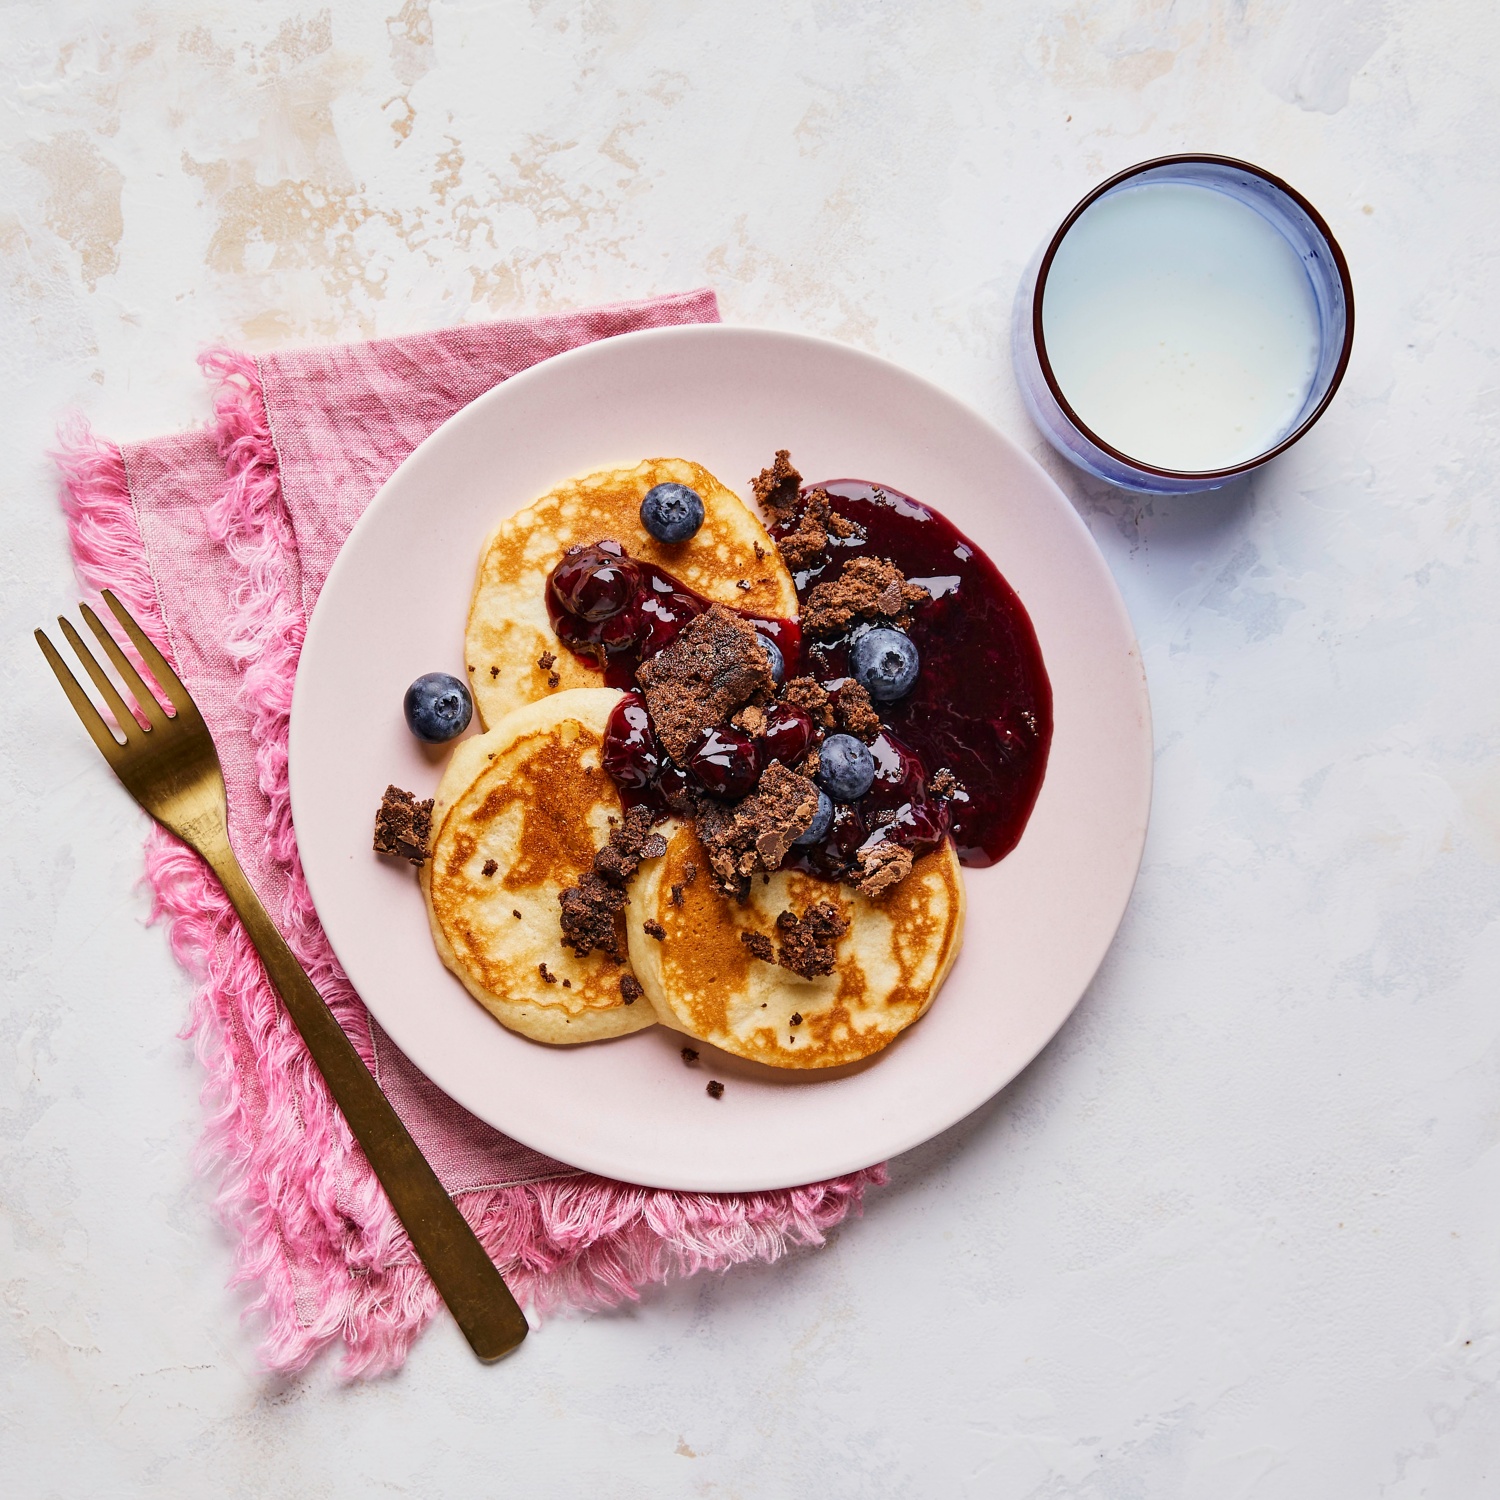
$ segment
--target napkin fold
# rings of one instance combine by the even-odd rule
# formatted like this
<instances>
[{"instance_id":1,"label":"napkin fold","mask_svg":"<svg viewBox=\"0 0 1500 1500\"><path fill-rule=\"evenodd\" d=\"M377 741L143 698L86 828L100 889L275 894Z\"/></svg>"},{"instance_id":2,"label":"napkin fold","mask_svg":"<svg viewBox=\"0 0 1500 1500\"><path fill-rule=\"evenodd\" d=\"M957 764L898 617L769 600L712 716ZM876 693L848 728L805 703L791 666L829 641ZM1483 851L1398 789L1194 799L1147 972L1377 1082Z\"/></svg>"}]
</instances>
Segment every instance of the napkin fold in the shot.
<instances>
[{"instance_id":1,"label":"napkin fold","mask_svg":"<svg viewBox=\"0 0 1500 1500\"><path fill-rule=\"evenodd\" d=\"M213 348L199 362L218 390L209 428L124 446L97 439L80 420L65 429L59 462L75 563L87 587L111 587L171 658L211 727L225 771L233 839L248 876L307 971L519 1298L535 1311L612 1306L669 1277L778 1257L795 1245L816 1245L886 1177L880 1167L822 1183L748 1195L650 1190L586 1174L506 1138L447 1097L399 1052L350 987L320 927L302 875L288 797L287 740L292 689L307 622L339 547L378 489L411 450L452 414L510 375L574 346L638 329L719 320L713 291L701 291L553 316L460 327L401 338L262 355ZM274 1370L292 1372L341 1339L346 1375L372 1375L397 1367L440 1304L381 1188L339 1114L215 878L190 850L154 826L146 845L146 874L176 957L199 981L186 1030L206 1071L207 1124L197 1159L218 1180L217 1207L237 1242L234 1281L252 1289L247 1312L262 1319L261 1357Z\"/></svg>"}]
</instances>

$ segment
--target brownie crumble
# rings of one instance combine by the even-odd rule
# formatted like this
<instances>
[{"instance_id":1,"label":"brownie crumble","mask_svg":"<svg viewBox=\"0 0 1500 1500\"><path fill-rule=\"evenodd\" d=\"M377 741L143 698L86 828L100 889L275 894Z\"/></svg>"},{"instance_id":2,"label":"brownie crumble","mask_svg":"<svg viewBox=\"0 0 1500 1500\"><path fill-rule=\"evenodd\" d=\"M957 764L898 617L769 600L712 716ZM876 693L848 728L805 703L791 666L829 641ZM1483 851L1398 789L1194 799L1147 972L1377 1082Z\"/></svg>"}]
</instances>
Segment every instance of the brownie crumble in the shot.
<instances>
[{"instance_id":1,"label":"brownie crumble","mask_svg":"<svg viewBox=\"0 0 1500 1500\"><path fill-rule=\"evenodd\" d=\"M840 688L834 710L838 727L866 743L873 743L880 733L881 722L867 689L857 681L848 680Z\"/></svg>"},{"instance_id":2,"label":"brownie crumble","mask_svg":"<svg viewBox=\"0 0 1500 1500\"><path fill-rule=\"evenodd\" d=\"M659 738L674 760L684 762L699 734L726 721L736 711L754 699L769 700L775 688L767 656L751 623L717 603L690 622L670 645L641 665L637 675Z\"/></svg>"},{"instance_id":3,"label":"brownie crumble","mask_svg":"<svg viewBox=\"0 0 1500 1500\"><path fill-rule=\"evenodd\" d=\"M512 914L513 918L520 920L522 919L522 915L521 911L517 909L513 909Z\"/></svg>"},{"instance_id":4,"label":"brownie crumble","mask_svg":"<svg viewBox=\"0 0 1500 1500\"><path fill-rule=\"evenodd\" d=\"M853 881L865 896L876 897L906 878L913 868L913 856L911 850L886 837L874 845L859 850Z\"/></svg>"},{"instance_id":5,"label":"brownie crumble","mask_svg":"<svg viewBox=\"0 0 1500 1500\"><path fill-rule=\"evenodd\" d=\"M374 828L373 847L375 853L406 859L415 866L421 866L428 857L432 826L433 799L417 800L413 794L389 784L377 811Z\"/></svg>"},{"instance_id":6,"label":"brownie crumble","mask_svg":"<svg viewBox=\"0 0 1500 1500\"><path fill-rule=\"evenodd\" d=\"M790 1019L790 1026L800 1026L803 1022L803 1016L799 1013L794 1013Z\"/></svg>"},{"instance_id":7,"label":"brownie crumble","mask_svg":"<svg viewBox=\"0 0 1500 1500\"><path fill-rule=\"evenodd\" d=\"M716 805L704 805L696 820L696 831L707 852L715 887L726 895L743 896L753 874L776 871L795 839L811 825L818 808L818 791L813 781L773 761L763 774L758 789L732 809Z\"/></svg>"},{"instance_id":8,"label":"brownie crumble","mask_svg":"<svg viewBox=\"0 0 1500 1500\"><path fill-rule=\"evenodd\" d=\"M683 903L684 897L684 892L683 885L679 883L673 883L670 888L670 904L676 907L680 907Z\"/></svg>"},{"instance_id":9,"label":"brownie crumble","mask_svg":"<svg viewBox=\"0 0 1500 1500\"><path fill-rule=\"evenodd\" d=\"M684 1046L680 1050L681 1058L685 1065L690 1066L695 1065L699 1059L699 1054L697 1050L693 1048Z\"/></svg>"},{"instance_id":10,"label":"brownie crumble","mask_svg":"<svg viewBox=\"0 0 1500 1500\"><path fill-rule=\"evenodd\" d=\"M497 862L492 858L485 860L482 870L483 877L492 877L496 872L498 868Z\"/></svg>"},{"instance_id":11,"label":"brownie crumble","mask_svg":"<svg viewBox=\"0 0 1500 1500\"><path fill-rule=\"evenodd\" d=\"M966 789L949 767L943 767L928 781L928 791L935 797L949 799L967 796Z\"/></svg>"},{"instance_id":12,"label":"brownie crumble","mask_svg":"<svg viewBox=\"0 0 1500 1500\"><path fill-rule=\"evenodd\" d=\"M562 982L563 987L571 989L572 987L570 979L564 978Z\"/></svg>"},{"instance_id":13,"label":"brownie crumble","mask_svg":"<svg viewBox=\"0 0 1500 1500\"><path fill-rule=\"evenodd\" d=\"M809 906L800 918L788 909L778 916L776 924L779 936L778 963L795 974L808 979L831 974L834 968L836 943L848 929L848 921L831 902L818 902Z\"/></svg>"},{"instance_id":14,"label":"brownie crumble","mask_svg":"<svg viewBox=\"0 0 1500 1500\"><path fill-rule=\"evenodd\" d=\"M631 973L625 973L620 976L620 987L623 1003L630 1006L643 995L644 991L638 980Z\"/></svg>"},{"instance_id":15,"label":"brownie crumble","mask_svg":"<svg viewBox=\"0 0 1500 1500\"><path fill-rule=\"evenodd\" d=\"M649 919L643 923L643 930L646 934L659 942L664 941L666 934L665 928L658 922Z\"/></svg>"},{"instance_id":16,"label":"brownie crumble","mask_svg":"<svg viewBox=\"0 0 1500 1500\"><path fill-rule=\"evenodd\" d=\"M740 931L739 939L754 957L765 962L774 962L774 957L771 941L765 934L747 931Z\"/></svg>"},{"instance_id":17,"label":"brownie crumble","mask_svg":"<svg viewBox=\"0 0 1500 1500\"><path fill-rule=\"evenodd\" d=\"M790 462L789 449L776 451L772 467L763 470L751 482L752 493L765 516L773 523L789 520L797 509L800 499L801 475Z\"/></svg>"},{"instance_id":18,"label":"brownie crumble","mask_svg":"<svg viewBox=\"0 0 1500 1500\"><path fill-rule=\"evenodd\" d=\"M593 864L594 872L613 884L624 884L635 873L642 861L659 857L666 853L666 844L662 835L652 832L653 819L651 812L642 805L628 809L623 821L612 828L607 844L596 853Z\"/></svg>"},{"instance_id":19,"label":"brownie crumble","mask_svg":"<svg viewBox=\"0 0 1500 1500\"><path fill-rule=\"evenodd\" d=\"M554 689L560 685L560 675L554 671L547 676L547 686Z\"/></svg>"},{"instance_id":20,"label":"brownie crumble","mask_svg":"<svg viewBox=\"0 0 1500 1500\"><path fill-rule=\"evenodd\" d=\"M497 665L492 665L489 670L492 680L498 678L500 669Z\"/></svg>"},{"instance_id":21,"label":"brownie crumble","mask_svg":"<svg viewBox=\"0 0 1500 1500\"><path fill-rule=\"evenodd\" d=\"M866 622L909 628L912 608L931 598L924 586L907 581L903 573L887 560L870 557L851 558L836 580L817 583L808 595L802 616L803 631L813 638L833 640L846 634L855 624Z\"/></svg>"},{"instance_id":22,"label":"brownie crumble","mask_svg":"<svg viewBox=\"0 0 1500 1500\"><path fill-rule=\"evenodd\" d=\"M767 554L765 550L758 541L753 543L753 548L757 561L763 561Z\"/></svg>"},{"instance_id":23,"label":"brownie crumble","mask_svg":"<svg viewBox=\"0 0 1500 1500\"><path fill-rule=\"evenodd\" d=\"M811 676L802 676L790 680L784 686L781 693L782 701L801 708L807 712L815 724L825 728L832 728L835 721L829 695L823 687Z\"/></svg>"},{"instance_id":24,"label":"brownie crumble","mask_svg":"<svg viewBox=\"0 0 1500 1500\"><path fill-rule=\"evenodd\" d=\"M683 868L683 885L690 888L695 882L699 872L696 861L685 861Z\"/></svg>"},{"instance_id":25,"label":"brownie crumble","mask_svg":"<svg viewBox=\"0 0 1500 1500\"><path fill-rule=\"evenodd\" d=\"M544 650L537 659L537 664L540 669L544 671L550 671L553 667L557 659L554 653L549 650Z\"/></svg>"},{"instance_id":26,"label":"brownie crumble","mask_svg":"<svg viewBox=\"0 0 1500 1500\"><path fill-rule=\"evenodd\" d=\"M584 957L597 948L618 962L623 960L618 920L625 907L625 893L590 870L577 884L560 892L562 934L564 945L572 948L579 957Z\"/></svg>"},{"instance_id":27,"label":"brownie crumble","mask_svg":"<svg viewBox=\"0 0 1500 1500\"><path fill-rule=\"evenodd\" d=\"M541 961L538 966L538 970L541 977L546 984L552 985L557 983L557 977L550 972L546 963Z\"/></svg>"},{"instance_id":28,"label":"brownie crumble","mask_svg":"<svg viewBox=\"0 0 1500 1500\"><path fill-rule=\"evenodd\" d=\"M706 1087L706 1093L712 1098L716 1100L722 1098L725 1091L724 1085L720 1082L716 1080L711 1080Z\"/></svg>"},{"instance_id":29,"label":"brownie crumble","mask_svg":"<svg viewBox=\"0 0 1500 1500\"><path fill-rule=\"evenodd\" d=\"M832 539L865 538L864 529L836 511L831 498L825 490L816 487L805 496L795 528L777 539L777 546L787 567L795 573L809 572L827 562L827 552Z\"/></svg>"}]
</instances>

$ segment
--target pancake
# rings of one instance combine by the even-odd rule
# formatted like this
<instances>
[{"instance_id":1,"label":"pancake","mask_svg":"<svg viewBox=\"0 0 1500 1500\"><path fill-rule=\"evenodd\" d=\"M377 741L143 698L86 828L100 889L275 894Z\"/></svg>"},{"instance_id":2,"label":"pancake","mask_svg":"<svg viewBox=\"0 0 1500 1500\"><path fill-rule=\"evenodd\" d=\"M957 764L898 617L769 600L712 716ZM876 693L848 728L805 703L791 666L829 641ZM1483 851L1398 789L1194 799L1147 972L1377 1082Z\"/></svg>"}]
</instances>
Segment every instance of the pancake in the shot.
<instances>
[{"instance_id":1,"label":"pancake","mask_svg":"<svg viewBox=\"0 0 1500 1500\"><path fill-rule=\"evenodd\" d=\"M570 546L614 539L634 557L661 567L709 599L764 616L794 618L799 610L793 582L758 518L735 494L699 465L680 458L656 458L627 469L601 471L562 484L498 525L481 553L465 638L465 659L476 708L485 727L496 725L508 712L560 690L599 687L600 672L571 654L552 634L544 594L548 575ZM683 544L663 545L650 536L639 519L639 507L647 490L669 480L690 486L704 499L705 519L696 535ZM549 670L537 664L544 651L557 658L550 670L559 680L556 688L549 687ZM736 587L741 579L751 585L747 591Z\"/></svg>"},{"instance_id":2,"label":"pancake","mask_svg":"<svg viewBox=\"0 0 1500 1500\"><path fill-rule=\"evenodd\" d=\"M665 856L644 866L633 882L627 909L630 961L662 1023L734 1054L780 1068L821 1069L855 1061L882 1049L927 1010L953 963L962 939L966 900L960 867L950 842L918 859L910 876L876 899L798 872L782 871L754 884L744 906L715 892L707 878L707 856L690 826L681 823L671 831ZM819 900L835 905L850 924L837 947L833 974L805 980L777 964L755 958L740 939L741 931L763 934L776 942L776 916L789 909L799 915ZM643 930L648 919L666 930L660 942ZM681 905L672 903L672 886L681 886ZM696 865L698 876L688 884L689 865Z\"/></svg>"},{"instance_id":3,"label":"pancake","mask_svg":"<svg viewBox=\"0 0 1500 1500\"><path fill-rule=\"evenodd\" d=\"M559 894L591 868L595 851L608 840L609 818L623 815L619 796L600 759L606 722L621 694L610 688L558 692L506 716L489 732L462 742L453 753L435 796L430 858L420 871L434 942L444 963L503 1025L541 1042L578 1043L622 1035L652 1025L656 1015L644 998L626 1005L619 983L627 969L597 951L582 959L562 945ZM556 982L545 981L542 964Z\"/></svg>"}]
</instances>

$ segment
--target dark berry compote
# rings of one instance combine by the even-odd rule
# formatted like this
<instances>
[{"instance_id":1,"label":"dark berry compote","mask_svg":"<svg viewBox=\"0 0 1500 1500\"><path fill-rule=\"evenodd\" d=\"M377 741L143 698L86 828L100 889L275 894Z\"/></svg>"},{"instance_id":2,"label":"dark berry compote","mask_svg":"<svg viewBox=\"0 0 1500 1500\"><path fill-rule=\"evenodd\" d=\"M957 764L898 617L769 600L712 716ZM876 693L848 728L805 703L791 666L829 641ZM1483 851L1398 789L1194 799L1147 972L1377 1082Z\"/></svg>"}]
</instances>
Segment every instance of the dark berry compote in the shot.
<instances>
[{"instance_id":1,"label":"dark berry compote","mask_svg":"<svg viewBox=\"0 0 1500 1500\"><path fill-rule=\"evenodd\" d=\"M930 774L948 767L963 787L946 806L950 828L963 864L982 867L998 861L1019 842L1041 787L1052 735L1052 694L1036 636L1024 606L987 555L935 510L890 488L848 479L804 487L802 493L824 489L837 512L860 528L852 536L832 540L823 559L794 578L802 602L820 581L836 579L848 560L864 556L889 560L912 582L923 584L932 598L913 609L908 634L920 653L920 669L910 693L878 705L886 739L915 751ZM850 646L861 630L859 626L835 641L804 640L802 669L830 689L850 676ZM778 539L796 524L789 520L771 529Z\"/></svg>"},{"instance_id":2,"label":"dark berry compote","mask_svg":"<svg viewBox=\"0 0 1500 1500\"><path fill-rule=\"evenodd\" d=\"M572 548L552 570L546 590L546 604L553 631L572 653L602 669L605 686L632 689L639 664L668 646L691 619L708 611L712 602L656 565L628 556L617 541L607 540ZM758 616L737 610L778 647L789 670L796 668L801 632L796 621Z\"/></svg>"}]
</instances>

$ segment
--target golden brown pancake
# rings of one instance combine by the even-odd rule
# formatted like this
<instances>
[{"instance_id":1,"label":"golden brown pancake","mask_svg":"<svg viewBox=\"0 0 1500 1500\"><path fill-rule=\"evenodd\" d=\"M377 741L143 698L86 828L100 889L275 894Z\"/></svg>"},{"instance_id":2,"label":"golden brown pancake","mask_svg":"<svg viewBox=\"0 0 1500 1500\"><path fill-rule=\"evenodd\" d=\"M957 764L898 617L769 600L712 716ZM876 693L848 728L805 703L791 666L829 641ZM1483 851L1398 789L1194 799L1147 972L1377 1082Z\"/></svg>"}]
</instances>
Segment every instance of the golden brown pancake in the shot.
<instances>
[{"instance_id":1,"label":"golden brown pancake","mask_svg":"<svg viewBox=\"0 0 1500 1500\"><path fill-rule=\"evenodd\" d=\"M760 521L737 496L699 465L680 458L656 458L625 469L603 471L565 482L498 525L481 553L464 645L469 679L482 724L492 726L512 710L557 691L600 686L600 672L571 654L553 635L545 606L547 576L569 547L613 538L634 557L664 568L704 597L764 616L795 617L798 607L793 582ZM646 531L639 518L640 503L648 489L669 480L690 486L703 498L706 519L694 537L679 545L660 544ZM549 668L539 664L544 652L556 658Z\"/></svg>"},{"instance_id":2,"label":"golden brown pancake","mask_svg":"<svg viewBox=\"0 0 1500 1500\"><path fill-rule=\"evenodd\" d=\"M577 1043L622 1035L653 1024L654 1010L643 998L627 1005L619 981L629 970L597 951L582 959L562 945L559 894L591 868L595 851L609 839L609 819L623 814L617 790L600 762L604 729L620 693L597 687L558 693L507 716L486 734L464 741L454 752L436 793L430 858L420 873L434 940L443 962L502 1024L541 1042Z\"/></svg>"},{"instance_id":3,"label":"golden brown pancake","mask_svg":"<svg viewBox=\"0 0 1500 1500\"><path fill-rule=\"evenodd\" d=\"M754 882L745 905L717 893L708 881L706 854L690 826L680 824L671 831L665 856L644 866L632 884L627 912L631 966L664 1024L740 1056L782 1068L826 1068L855 1061L883 1048L927 1010L951 967L962 940L966 898L959 863L949 843L919 858L910 876L877 899L791 870ZM834 972L807 980L776 964L756 958L739 938L743 931L765 935L775 945L777 915L789 909L799 916L817 901L835 904L850 925L837 947ZM666 930L660 942L645 931L648 920Z\"/></svg>"}]
</instances>

